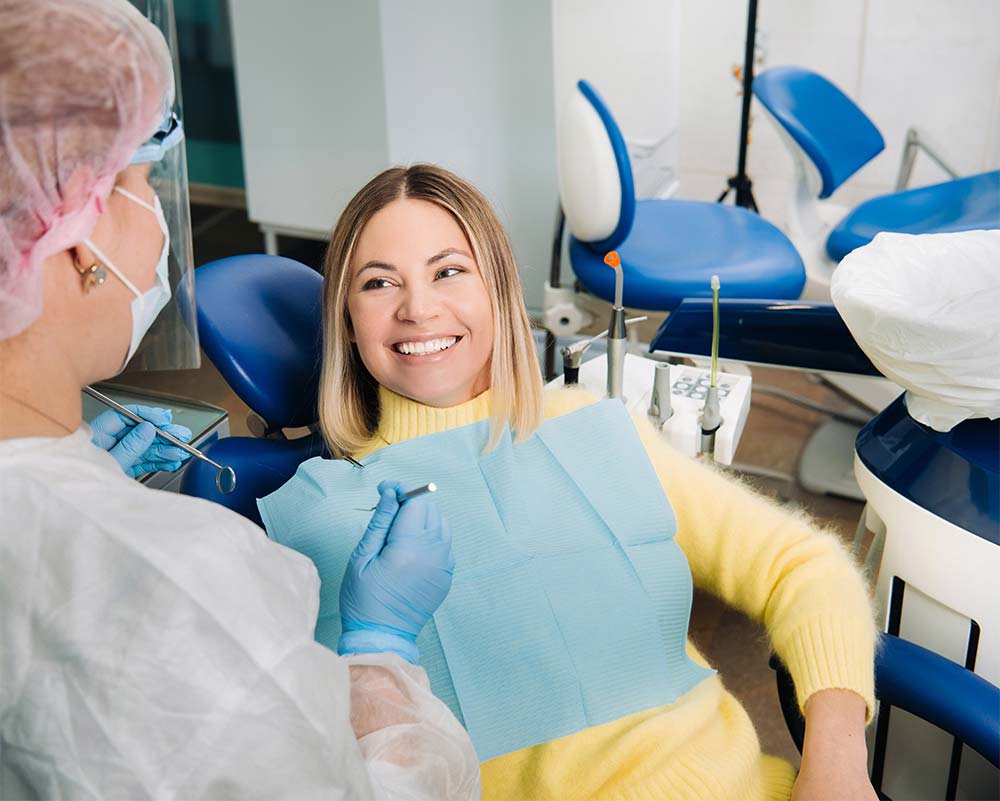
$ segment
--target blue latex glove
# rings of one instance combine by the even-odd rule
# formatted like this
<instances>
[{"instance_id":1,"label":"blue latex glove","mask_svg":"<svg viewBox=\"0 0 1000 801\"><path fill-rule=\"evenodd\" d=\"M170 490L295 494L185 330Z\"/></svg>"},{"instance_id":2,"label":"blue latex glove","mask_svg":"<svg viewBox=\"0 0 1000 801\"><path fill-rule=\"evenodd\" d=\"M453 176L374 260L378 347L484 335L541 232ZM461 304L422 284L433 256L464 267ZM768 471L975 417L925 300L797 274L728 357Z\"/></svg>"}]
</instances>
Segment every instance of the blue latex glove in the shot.
<instances>
[{"instance_id":1,"label":"blue latex glove","mask_svg":"<svg viewBox=\"0 0 1000 801\"><path fill-rule=\"evenodd\" d=\"M340 593L340 608L343 631L338 646L339 654L382 652L395 652L414 665L418 660L416 638L424 625L445 598L451 586L454 564L449 527L432 498L424 495L399 504L398 497L406 490L397 482L384 481L378 485L380 499L365 533L350 558Z\"/></svg>"},{"instance_id":2,"label":"blue latex glove","mask_svg":"<svg viewBox=\"0 0 1000 801\"><path fill-rule=\"evenodd\" d=\"M125 406L148 422L137 424L114 410L106 410L91 422L93 444L109 452L129 476L136 477L153 471L176 471L191 455L161 439L156 438L154 425L188 443L193 433L184 426L171 424L172 414L166 409L136 405Z\"/></svg>"}]
</instances>

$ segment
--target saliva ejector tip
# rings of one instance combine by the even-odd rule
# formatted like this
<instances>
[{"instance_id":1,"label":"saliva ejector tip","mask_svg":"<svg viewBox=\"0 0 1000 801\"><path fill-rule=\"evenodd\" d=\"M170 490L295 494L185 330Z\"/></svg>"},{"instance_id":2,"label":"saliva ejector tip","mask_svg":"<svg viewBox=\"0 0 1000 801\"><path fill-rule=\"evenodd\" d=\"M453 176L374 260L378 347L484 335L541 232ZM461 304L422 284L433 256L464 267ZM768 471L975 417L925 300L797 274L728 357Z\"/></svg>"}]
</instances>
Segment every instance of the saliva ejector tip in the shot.
<instances>
[{"instance_id":1,"label":"saliva ejector tip","mask_svg":"<svg viewBox=\"0 0 1000 801\"><path fill-rule=\"evenodd\" d=\"M712 275L711 280L711 289L717 292L720 288L720 280L718 274Z\"/></svg>"}]
</instances>

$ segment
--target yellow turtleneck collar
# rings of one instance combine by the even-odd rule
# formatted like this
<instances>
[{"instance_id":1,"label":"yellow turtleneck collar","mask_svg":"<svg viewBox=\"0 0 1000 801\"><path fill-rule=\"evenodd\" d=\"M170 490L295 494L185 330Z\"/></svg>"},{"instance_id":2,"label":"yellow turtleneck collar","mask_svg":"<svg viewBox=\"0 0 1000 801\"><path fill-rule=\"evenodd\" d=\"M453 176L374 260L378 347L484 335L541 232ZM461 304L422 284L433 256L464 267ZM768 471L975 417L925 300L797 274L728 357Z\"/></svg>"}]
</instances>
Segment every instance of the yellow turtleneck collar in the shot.
<instances>
[{"instance_id":1,"label":"yellow turtleneck collar","mask_svg":"<svg viewBox=\"0 0 1000 801\"><path fill-rule=\"evenodd\" d=\"M469 401L450 407L442 408L429 406L379 386L380 422L373 440L356 454L354 458L363 458L382 447L416 437L448 430L481 421L488 418L491 412L491 392L489 388Z\"/></svg>"}]
</instances>

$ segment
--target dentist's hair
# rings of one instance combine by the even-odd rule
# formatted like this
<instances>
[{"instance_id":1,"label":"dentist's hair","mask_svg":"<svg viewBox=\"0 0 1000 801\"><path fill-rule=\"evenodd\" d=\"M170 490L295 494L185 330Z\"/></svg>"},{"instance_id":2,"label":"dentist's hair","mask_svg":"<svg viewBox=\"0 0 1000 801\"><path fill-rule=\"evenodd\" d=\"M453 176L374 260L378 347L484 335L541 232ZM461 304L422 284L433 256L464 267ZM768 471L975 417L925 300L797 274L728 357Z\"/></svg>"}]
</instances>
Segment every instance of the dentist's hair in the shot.
<instances>
[{"instance_id":1,"label":"dentist's hair","mask_svg":"<svg viewBox=\"0 0 1000 801\"><path fill-rule=\"evenodd\" d=\"M381 413L377 382L364 365L355 344L350 340L351 326L347 306L347 295L351 280L350 264L361 232L375 214L396 199L411 198L432 202L451 213L469 241L493 307L494 340L490 371L492 430L488 447L494 447L507 423L520 441L535 431L542 420L542 381L515 261L506 233L487 200L475 187L451 172L432 164L415 164L409 167L393 167L377 175L350 200L335 226L324 262L323 315L323 355L319 397L319 422L328 447L335 457L351 456L367 444L377 429Z\"/></svg>"}]
</instances>

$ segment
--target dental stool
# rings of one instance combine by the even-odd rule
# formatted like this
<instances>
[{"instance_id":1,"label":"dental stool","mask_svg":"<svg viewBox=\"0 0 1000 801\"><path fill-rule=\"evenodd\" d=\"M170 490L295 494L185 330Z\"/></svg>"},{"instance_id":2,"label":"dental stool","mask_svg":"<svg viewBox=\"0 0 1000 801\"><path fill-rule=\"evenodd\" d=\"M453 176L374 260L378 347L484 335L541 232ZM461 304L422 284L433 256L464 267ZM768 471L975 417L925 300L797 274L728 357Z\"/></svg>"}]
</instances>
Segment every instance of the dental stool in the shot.
<instances>
[{"instance_id":1,"label":"dental stool","mask_svg":"<svg viewBox=\"0 0 1000 801\"><path fill-rule=\"evenodd\" d=\"M618 250L624 273L624 305L629 308L669 313L684 297L710 297L710 276L718 273L728 297L798 298L805 282L805 268L794 246L777 227L745 209L708 202L652 199L636 200L632 172L624 138L608 107L588 82L579 81L559 121L558 169L561 207L550 280L545 287L544 326L554 336L571 336L592 322L592 316L575 305L576 289L559 285L563 215L570 228L569 257L573 271L583 289L610 303L614 297L614 272L602 261L608 250ZM548 345L545 376L553 374L554 347Z\"/></svg>"},{"instance_id":2,"label":"dental stool","mask_svg":"<svg viewBox=\"0 0 1000 801\"><path fill-rule=\"evenodd\" d=\"M816 73L797 67L774 67L754 77L753 93L774 123L795 164L796 178L788 216L789 235L806 263L807 281L802 298L813 300L829 300L830 277L835 266L847 253L870 242L876 234L885 231L918 234L1000 228L1000 170L873 198L852 209L819 201L829 198L837 188L884 149L884 138L863 111L831 82ZM916 154L912 148L920 144L918 136L911 130L897 189L903 189ZM928 150L936 161L944 166L938 157Z\"/></svg>"},{"instance_id":3,"label":"dental stool","mask_svg":"<svg viewBox=\"0 0 1000 801\"><path fill-rule=\"evenodd\" d=\"M229 495L221 494L215 484L215 469L199 459L188 468L180 491L220 503L261 525L255 500L274 491L292 477L301 461L327 453L321 435L315 432L289 441L281 431L286 428L315 427L322 341L322 278L317 272L291 259L267 255L241 255L218 260L199 267L195 272L199 335L203 350L240 399L255 413L249 422L257 437L227 437L214 442L204 451L218 463L232 467L237 475L236 491Z\"/></svg>"}]
</instances>

